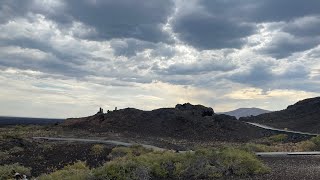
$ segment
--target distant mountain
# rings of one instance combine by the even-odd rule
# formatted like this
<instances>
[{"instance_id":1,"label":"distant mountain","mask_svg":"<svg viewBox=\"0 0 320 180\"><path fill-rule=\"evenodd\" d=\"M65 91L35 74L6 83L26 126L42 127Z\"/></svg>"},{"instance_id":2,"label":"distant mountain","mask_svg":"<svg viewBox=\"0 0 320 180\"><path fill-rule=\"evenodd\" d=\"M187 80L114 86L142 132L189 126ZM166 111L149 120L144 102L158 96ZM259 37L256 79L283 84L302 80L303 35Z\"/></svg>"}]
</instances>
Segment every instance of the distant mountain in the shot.
<instances>
[{"instance_id":1,"label":"distant mountain","mask_svg":"<svg viewBox=\"0 0 320 180\"><path fill-rule=\"evenodd\" d=\"M32 125L42 125L53 124L60 123L64 120L63 119L59 119L39 118L21 117L16 117L0 116L0 125Z\"/></svg>"},{"instance_id":2,"label":"distant mountain","mask_svg":"<svg viewBox=\"0 0 320 180\"><path fill-rule=\"evenodd\" d=\"M131 135L162 137L171 137L195 140L242 141L246 141L254 138L258 138L270 133L269 131L260 129L237 120L234 117L222 114L215 114L212 108L205 107L201 105L192 105L188 103L184 104L179 104L174 108L163 108L150 111L144 111L132 108L128 108L105 113L101 110L96 114L92 116L80 118L72 118L65 120L62 124L64 127L85 129L96 132L110 132L123 133Z\"/></svg>"},{"instance_id":3,"label":"distant mountain","mask_svg":"<svg viewBox=\"0 0 320 180\"><path fill-rule=\"evenodd\" d=\"M263 114L257 116L244 118L240 118L241 121L246 121L259 123L267 125L278 128L287 128L293 130L307 132L316 133L320 133L320 97L316 97L314 98L306 99L298 102L293 105L288 106L286 109L279 111Z\"/></svg>"},{"instance_id":4,"label":"distant mountain","mask_svg":"<svg viewBox=\"0 0 320 180\"><path fill-rule=\"evenodd\" d=\"M240 117L255 116L262 114L272 112L270 111L258 108L240 108L232 111L220 113L220 114L224 114L232 116L235 116L238 120Z\"/></svg>"}]
</instances>

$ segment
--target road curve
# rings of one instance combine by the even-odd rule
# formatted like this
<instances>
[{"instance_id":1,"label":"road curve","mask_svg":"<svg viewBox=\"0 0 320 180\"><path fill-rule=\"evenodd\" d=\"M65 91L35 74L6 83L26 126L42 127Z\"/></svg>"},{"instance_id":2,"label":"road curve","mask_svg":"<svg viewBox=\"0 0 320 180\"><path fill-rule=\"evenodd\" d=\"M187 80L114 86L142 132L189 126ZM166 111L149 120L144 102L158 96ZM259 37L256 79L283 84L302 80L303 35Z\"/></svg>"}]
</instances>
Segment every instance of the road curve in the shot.
<instances>
[{"instance_id":1,"label":"road curve","mask_svg":"<svg viewBox=\"0 0 320 180\"><path fill-rule=\"evenodd\" d=\"M73 138L67 138L47 137L32 137L32 139L39 140L58 141L78 142L95 143L108 144L124 146L128 147L134 145L136 144L124 142L111 140L99 140L93 139ZM320 155L320 151L313 151L309 152L259 152L255 153L257 156L266 157L287 156L297 156L316 155ZM142 144L138 144L148 149L152 149L158 151L164 151L169 149L167 149L158 147L151 145ZM179 151L179 153L192 152L192 150L190 151Z\"/></svg>"},{"instance_id":2,"label":"road curve","mask_svg":"<svg viewBox=\"0 0 320 180\"><path fill-rule=\"evenodd\" d=\"M320 135L320 134L316 134L312 133L304 132L297 131L287 130L275 128L268 126L256 123L249 122L245 122L245 123L261 128L269 130L271 130L279 132L290 133L303 135L316 136Z\"/></svg>"}]
</instances>

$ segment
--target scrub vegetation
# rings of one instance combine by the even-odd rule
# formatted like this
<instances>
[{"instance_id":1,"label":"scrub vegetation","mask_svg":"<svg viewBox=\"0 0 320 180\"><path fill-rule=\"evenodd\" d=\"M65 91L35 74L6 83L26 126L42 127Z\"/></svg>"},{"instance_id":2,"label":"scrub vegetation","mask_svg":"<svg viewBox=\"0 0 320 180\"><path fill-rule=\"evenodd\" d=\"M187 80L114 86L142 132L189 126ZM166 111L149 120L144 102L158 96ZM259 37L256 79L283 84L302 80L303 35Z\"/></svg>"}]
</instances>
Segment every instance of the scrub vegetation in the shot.
<instances>
[{"instance_id":1,"label":"scrub vegetation","mask_svg":"<svg viewBox=\"0 0 320 180\"><path fill-rule=\"evenodd\" d=\"M21 174L30 175L31 168L29 168L19 165L21 164L16 163L15 164L7 165L1 165L0 168L0 180L5 180L12 179L13 177L13 176L12 172L15 171L21 173Z\"/></svg>"},{"instance_id":2,"label":"scrub vegetation","mask_svg":"<svg viewBox=\"0 0 320 180\"><path fill-rule=\"evenodd\" d=\"M73 165L69 165L60 170L54 172L50 174L41 175L38 179L43 180L68 179L90 179L94 180L103 179L112 179L123 180L130 179L134 180L147 179L209 179L220 178L226 176L248 176L266 173L270 170L263 164L251 153L243 150L231 148L206 149L202 149L195 151L178 153L171 151L152 151L139 146L135 146L130 148L118 147L113 149L109 156L113 158L112 160L107 162L99 167L90 169L84 162L77 162Z\"/></svg>"}]
</instances>

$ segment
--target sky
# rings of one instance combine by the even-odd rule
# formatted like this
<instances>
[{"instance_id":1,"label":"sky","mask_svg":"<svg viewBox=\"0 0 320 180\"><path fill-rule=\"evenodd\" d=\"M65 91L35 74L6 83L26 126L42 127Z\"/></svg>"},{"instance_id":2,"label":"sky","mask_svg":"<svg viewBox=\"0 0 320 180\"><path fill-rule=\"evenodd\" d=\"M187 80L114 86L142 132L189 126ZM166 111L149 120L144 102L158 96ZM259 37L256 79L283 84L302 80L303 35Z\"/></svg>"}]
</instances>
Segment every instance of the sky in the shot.
<instances>
[{"instance_id":1,"label":"sky","mask_svg":"<svg viewBox=\"0 0 320 180\"><path fill-rule=\"evenodd\" d=\"M86 116L96 113L100 107L108 109L132 107L147 110L163 107L173 107L178 103L200 104L211 107L218 113L242 107L256 107L271 110L283 109L299 100L320 95L320 0L314 0L190 0L22 0L0 0L0 115L61 118Z\"/></svg>"}]
</instances>

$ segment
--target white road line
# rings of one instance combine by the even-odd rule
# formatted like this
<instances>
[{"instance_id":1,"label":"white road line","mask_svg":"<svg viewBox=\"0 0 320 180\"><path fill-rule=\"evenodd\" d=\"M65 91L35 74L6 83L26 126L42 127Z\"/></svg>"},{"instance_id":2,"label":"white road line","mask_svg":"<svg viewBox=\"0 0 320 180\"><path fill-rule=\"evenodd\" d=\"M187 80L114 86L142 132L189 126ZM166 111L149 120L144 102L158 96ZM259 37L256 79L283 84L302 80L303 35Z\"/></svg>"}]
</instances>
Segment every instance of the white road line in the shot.
<instances>
[{"instance_id":1,"label":"white road line","mask_svg":"<svg viewBox=\"0 0 320 180\"><path fill-rule=\"evenodd\" d=\"M309 152L262 152L254 153L258 156L266 157L281 156L301 156L316 155L320 155L320 152L318 151L311 151Z\"/></svg>"}]
</instances>

